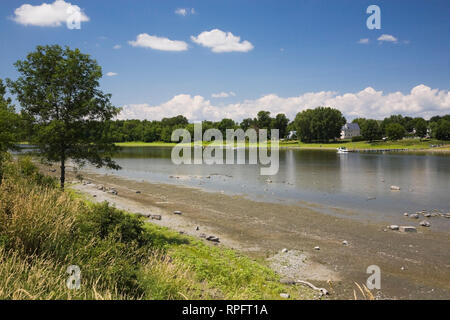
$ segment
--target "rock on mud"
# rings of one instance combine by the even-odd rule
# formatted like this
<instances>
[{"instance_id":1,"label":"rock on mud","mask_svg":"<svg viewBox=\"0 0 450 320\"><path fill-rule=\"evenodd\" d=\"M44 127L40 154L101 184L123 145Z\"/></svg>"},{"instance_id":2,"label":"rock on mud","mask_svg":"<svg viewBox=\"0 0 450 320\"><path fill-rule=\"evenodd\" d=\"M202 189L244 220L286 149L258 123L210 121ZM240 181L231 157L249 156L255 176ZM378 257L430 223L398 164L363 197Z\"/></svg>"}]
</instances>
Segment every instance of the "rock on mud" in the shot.
<instances>
[{"instance_id":1,"label":"rock on mud","mask_svg":"<svg viewBox=\"0 0 450 320\"><path fill-rule=\"evenodd\" d=\"M429 222L425 220L424 220L420 222L419 225L425 227L429 227L431 226L430 222Z\"/></svg>"},{"instance_id":2,"label":"rock on mud","mask_svg":"<svg viewBox=\"0 0 450 320\"><path fill-rule=\"evenodd\" d=\"M206 240L213 242L218 242L216 243L220 242L219 238L215 236L209 236L205 238L207 239Z\"/></svg>"},{"instance_id":3,"label":"rock on mud","mask_svg":"<svg viewBox=\"0 0 450 320\"><path fill-rule=\"evenodd\" d=\"M400 232L406 232L404 233L408 232L413 233L417 232L417 229L415 227L411 226L400 226L399 229Z\"/></svg>"}]
</instances>

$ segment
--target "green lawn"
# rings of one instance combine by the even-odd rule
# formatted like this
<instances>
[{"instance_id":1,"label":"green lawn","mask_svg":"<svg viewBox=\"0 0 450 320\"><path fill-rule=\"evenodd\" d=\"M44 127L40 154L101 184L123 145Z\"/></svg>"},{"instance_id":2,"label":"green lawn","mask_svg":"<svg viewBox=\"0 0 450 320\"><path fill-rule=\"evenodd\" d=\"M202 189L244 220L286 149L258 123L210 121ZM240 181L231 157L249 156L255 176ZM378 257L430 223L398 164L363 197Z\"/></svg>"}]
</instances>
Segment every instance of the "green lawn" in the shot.
<instances>
[{"instance_id":1,"label":"green lawn","mask_svg":"<svg viewBox=\"0 0 450 320\"><path fill-rule=\"evenodd\" d=\"M431 145L446 144L450 143L441 141L433 140L420 141L419 139L404 139L406 140L392 141L388 141L370 142L364 141L358 142L344 141L332 143L297 143L296 145L302 148L331 148L333 149L342 146L346 147L348 149L407 149L411 150L430 149Z\"/></svg>"},{"instance_id":2,"label":"green lawn","mask_svg":"<svg viewBox=\"0 0 450 320\"><path fill-rule=\"evenodd\" d=\"M443 145L441 144L449 145L450 141L427 140L421 141L418 139L404 139L406 140L394 141L389 141L369 142L365 141L357 142L352 142L347 140L343 141L326 143L306 143L295 141L280 141L280 147L287 147L311 149L335 149L341 146L344 146L348 149L407 149L411 150L430 149L432 145ZM122 143L116 143L116 145L126 147L150 147L154 146L156 147L173 146L177 143L157 142L124 142ZM258 145L245 143L247 147L254 147ZM204 142L203 145L212 144L209 142Z\"/></svg>"}]
</instances>

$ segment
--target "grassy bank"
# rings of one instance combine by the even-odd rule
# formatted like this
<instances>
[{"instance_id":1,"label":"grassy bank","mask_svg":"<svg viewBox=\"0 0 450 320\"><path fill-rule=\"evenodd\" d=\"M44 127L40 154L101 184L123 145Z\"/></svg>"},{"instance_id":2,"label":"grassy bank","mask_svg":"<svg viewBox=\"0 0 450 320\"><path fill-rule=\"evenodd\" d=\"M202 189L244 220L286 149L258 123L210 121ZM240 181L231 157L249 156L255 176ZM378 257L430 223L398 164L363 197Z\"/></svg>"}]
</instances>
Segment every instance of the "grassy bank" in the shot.
<instances>
[{"instance_id":1,"label":"grassy bank","mask_svg":"<svg viewBox=\"0 0 450 320\"><path fill-rule=\"evenodd\" d=\"M194 238L182 235L168 229L145 223L141 217L118 210L105 203L99 204L89 203L72 192L60 192L52 178L41 175L28 158L23 158L17 163L8 163L5 172L5 178L0 186L0 299L280 299L280 293L285 292L298 299L313 298L313 293L305 287L289 287L279 283L279 277L261 261L255 261L232 250L219 246L213 246ZM78 265L81 271L81 285L79 290L67 289L66 282L69 276L66 272L69 265Z\"/></svg>"},{"instance_id":2,"label":"grassy bank","mask_svg":"<svg viewBox=\"0 0 450 320\"><path fill-rule=\"evenodd\" d=\"M334 149L344 145L348 149L358 150L367 149L399 149L418 150L435 149L430 146L435 145L441 145L450 144L450 142L441 141L435 140L426 140L422 141L418 139L403 139L405 140L393 141L378 141L374 142L362 141L358 142L344 141L332 143L297 143L296 145L302 148L329 148Z\"/></svg>"},{"instance_id":3,"label":"grassy bank","mask_svg":"<svg viewBox=\"0 0 450 320\"><path fill-rule=\"evenodd\" d=\"M403 139L405 140L393 141L378 141L374 142L362 141L359 142L343 141L327 143L305 143L297 141L280 141L279 147L313 149L335 149L344 145L347 149L357 150L370 149L407 149L412 151L417 150L427 150L429 149L443 151L449 151L450 145L450 141L429 140L409 139ZM148 143L144 142L124 142L122 143L116 143L116 145L124 147L171 147L177 145L174 143L158 142L152 142ZM246 147L255 147L258 145L246 143ZM430 147L433 145L444 145L444 147L434 148ZM204 147L210 143L203 142Z\"/></svg>"}]
</instances>

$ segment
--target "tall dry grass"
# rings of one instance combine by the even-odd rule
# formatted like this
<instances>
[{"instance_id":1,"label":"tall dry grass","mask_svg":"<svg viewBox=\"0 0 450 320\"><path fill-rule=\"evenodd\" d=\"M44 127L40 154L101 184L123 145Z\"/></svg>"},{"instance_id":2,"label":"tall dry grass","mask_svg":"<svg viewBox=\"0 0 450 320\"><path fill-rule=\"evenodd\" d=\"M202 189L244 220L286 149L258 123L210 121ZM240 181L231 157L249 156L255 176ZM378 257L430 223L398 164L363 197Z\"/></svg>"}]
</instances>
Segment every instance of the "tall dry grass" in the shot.
<instances>
[{"instance_id":1,"label":"tall dry grass","mask_svg":"<svg viewBox=\"0 0 450 320\"><path fill-rule=\"evenodd\" d=\"M202 298L207 297L204 283L197 283L189 270L173 264L163 251L153 245L151 235L143 227L143 223L139 218L129 215L106 204L90 205L81 200L76 199L54 187L51 181L41 175L29 159L23 159L16 163L8 163L3 181L0 185L0 299L169 299ZM69 275L66 271L69 265L78 265L81 270L81 285L79 290L69 289L66 284Z\"/></svg>"}]
</instances>

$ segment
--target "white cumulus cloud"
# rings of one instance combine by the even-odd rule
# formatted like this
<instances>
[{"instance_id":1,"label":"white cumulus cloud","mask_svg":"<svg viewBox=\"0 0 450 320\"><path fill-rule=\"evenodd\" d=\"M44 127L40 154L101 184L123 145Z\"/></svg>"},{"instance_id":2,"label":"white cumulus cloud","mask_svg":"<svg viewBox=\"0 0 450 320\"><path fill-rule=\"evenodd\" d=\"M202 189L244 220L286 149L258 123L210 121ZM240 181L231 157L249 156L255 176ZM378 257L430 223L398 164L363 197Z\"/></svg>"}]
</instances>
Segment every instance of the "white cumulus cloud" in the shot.
<instances>
[{"instance_id":1,"label":"white cumulus cloud","mask_svg":"<svg viewBox=\"0 0 450 320\"><path fill-rule=\"evenodd\" d=\"M363 38L359 40L358 43L361 44L368 44L369 43L369 39L367 38Z\"/></svg>"},{"instance_id":2,"label":"white cumulus cloud","mask_svg":"<svg viewBox=\"0 0 450 320\"><path fill-rule=\"evenodd\" d=\"M106 76L111 77L116 76L119 74L114 72L113 72L110 72L106 73Z\"/></svg>"},{"instance_id":3,"label":"white cumulus cloud","mask_svg":"<svg viewBox=\"0 0 450 320\"><path fill-rule=\"evenodd\" d=\"M433 89L425 85L421 84L411 89L406 95L400 92L385 93L368 87L358 92L341 94L331 91L311 92L292 97L281 97L275 94L267 94L258 99L242 101L225 105L215 105L200 95L192 96L188 94L177 95L168 101L159 105L141 104L134 104L124 105L118 119L142 119L159 120L165 117L171 117L181 114L187 117L190 121L213 120L220 120L224 118L230 118L239 121L248 117L255 117L258 111L263 110L271 111L272 115L284 113L292 120L298 112L310 108L314 108L318 106L329 106L339 109L349 120L358 117L381 119L392 114L399 114L429 118L434 115L450 113L450 92L446 90Z\"/></svg>"},{"instance_id":4,"label":"white cumulus cloud","mask_svg":"<svg viewBox=\"0 0 450 320\"><path fill-rule=\"evenodd\" d=\"M380 36L377 40L379 41L392 42L396 43L398 40L397 38L391 35L387 34L384 34Z\"/></svg>"},{"instance_id":5,"label":"white cumulus cloud","mask_svg":"<svg viewBox=\"0 0 450 320\"><path fill-rule=\"evenodd\" d=\"M60 26L67 21L67 19L75 13L79 13L79 22L85 22L89 21L89 17L84 13L82 11L79 6L70 3L63 0L57 0L51 4L43 3L43 4L34 6L29 4L24 4L14 10L14 16L11 18L17 23L28 26L28 25L46 27L56 27Z\"/></svg>"},{"instance_id":6,"label":"white cumulus cloud","mask_svg":"<svg viewBox=\"0 0 450 320\"><path fill-rule=\"evenodd\" d=\"M216 98L226 98L231 96L235 96L236 94L234 92L230 91L231 92L227 92L213 93L211 96L211 97Z\"/></svg>"},{"instance_id":7,"label":"white cumulus cloud","mask_svg":"<svg viewBox=\"0 0 450 320\"><path fill-rule=\"evenodd\" d=\"M188 49L187 43L183 41L173 40L164 37L160 37L152 35L145 33L143 33L138 35L135 41L129 41L129 44L134 47L141 47L150 48L155 50L168 51L184 51Z\"/></svg>"},{"instance_id":8,"label":"white cumulus cloud","mask_svg":"<svg viewBox=\"0 0 450 320\"><path fill-rule=\"evenodd\" d=\"M113 46L113 50L114 48L116 50L121 49L122 46L118 44L117 44Z\"/></svg>"},{"instance_id":9,"label":"white cumulus cloud","mask_svg":"<svg viewBox=\"0 0 450 320\"><path fill-rule=\"evenodd\" d=\"M194 8L179 8L175 10L175 14L183 16L186 16L190 14L195 14L196 12Z\"/></svg>"},{"instance_id":10,"label":"white cumulus cloud","mask_svg":"<svg viewBox=\"0 0 450 320\"><path fill-rule=\"evenodd\" d=\"M214 29L210 31L204 31L197 36L191 36L191 40L196 43L205 47L211 48L212 51L216 53L227 52L247 52L253 49L254 47L248 40L241 41L241 37L233 35L231 32L225 32L218 29Z\"/></svg>"},{"instance_id":11,"label":"white cumulus cloud","mask_svg":"<svg viewBox=\"0 0 450 320\"><path fill-rule=\"evenodd\" d=\"M183 8L179 8L175 10L175 13L179 15L186 16L188 13L187 9Z\"/></svg>"}]
</instances>

